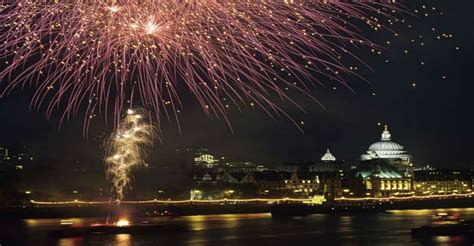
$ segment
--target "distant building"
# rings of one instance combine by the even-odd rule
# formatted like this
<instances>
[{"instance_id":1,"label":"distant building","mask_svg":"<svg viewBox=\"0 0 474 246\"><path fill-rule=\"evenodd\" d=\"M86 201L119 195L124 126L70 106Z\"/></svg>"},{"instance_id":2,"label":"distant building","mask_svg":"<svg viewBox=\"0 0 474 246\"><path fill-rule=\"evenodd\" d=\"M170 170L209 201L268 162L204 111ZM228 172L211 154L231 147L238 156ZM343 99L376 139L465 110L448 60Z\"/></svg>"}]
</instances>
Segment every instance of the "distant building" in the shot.
<instances>
[{"instance_id":1,"label":"distant building","mask_svg":"<svg viewBox=\"0 0 474 246\"><path fill-rule=\"evenodd\" d=\"M360 161L335 161L333 162L317 162L313 163L308 166L308 171L312 173L336 172L349 172L353 170L359 165Z\"/></svg>"},{"instance_id":2,"label":"distant building","mask_svg":"<svg viewBox=\"0 0 474 246\"><path fill-rule=\"evenodd\" d=\"M433 171L437 169L429 165L425 165L427 166L418 166L414 167L414 171Z\"/></svg>"},{"instance_id":3,"label":"distant building","mask_svg":"<svg viewBox=\"0 0 474 246\"><path fill-rule=\"evenodd\" d=\"M5 164L7 164L13 166L16 170L21 171L31 164L34 160L33 156L29 155L26 150L28 148L24 145L17 144L15 145L4 146L0 147L0 161L1 161Z\"/></svg>"},{"instance_id":4,"label":"distant building","mask_svg":"<svg viewBox=\"0 0 474 246\"><path fill-rule=\"evenodd\" d=\"M223 165L219 167L219 171L223 172L232 173L237 173L241 172L245 173L252 172L260 172L268 170L264 166L255 164L256 163L250 162L239 161L237 162L228 162Z\"/></svg>"},{"instance_id":5,"label":"distant building","mask_svg":"<svg viewBox=\"0 0 474 246\"><path fill-rule=\"evenodd\" d=\"M329 148L328 148L325 154L321 157L321 161L326 162L332 162L336 161L336 160L335 156L331 153Z\"/></svg>"},{"instance_id":6,"label":"distant building","mask_svg":"<svg viewBox=\"0 0 474 246\"><path fill-rule=\"evenodd\" d=\"M355 167L358 165L358 162L342 161L336 161L336 157L331 153L329 149L327 149L326 153L321 157L321 161L315 162L308 165L308 171L313 173L322 172L346 172L356 168Z\"/></svg>"},{"instance_id":7,"label":"distant building","mask_svg":"<svg viewBox=\"0 0 474 246\"><path fill-rule=\"evenodd\" d=\"M442 194L468 193L472 192L472 177L470 172L466 170L428 170L426 171L415 171L415 189L416 193L421 195Z\"/></svg>"},{"instance_id":8,"label":"distant building","mask_svg":"<svg viewBox=\"0 0 474 246\"><path fill-rule=\"evenodd\" d=\"M281 172L286 172L291 173L299 171L302 167L302 165L292 164L285 163L280 166L279 165L276 169L276 171Z\"/></svg>"},{"instance_id":9,"label":"distant building","mask_svg":"<svg viewBox=\"0 0 474 246\"><path fill-rule=\"evenodd\" d=\"M213 168L217 166L219 162L220 161L213 156L214 155L209 154L207 149L200 149L196 151L196 156L195 154L193 165L197 167Z\"/></svg>"},{"instance_id":10,"label":"distant building","mask_svg":"<svg viewBox=\"0 0 474 246\"><path fill-rule=\"evenodd\" d=\"M0 147L0 160L4 160L8 158L9 154L8 153L8 148L4 147Z\"/></svg>"}]
</instances>

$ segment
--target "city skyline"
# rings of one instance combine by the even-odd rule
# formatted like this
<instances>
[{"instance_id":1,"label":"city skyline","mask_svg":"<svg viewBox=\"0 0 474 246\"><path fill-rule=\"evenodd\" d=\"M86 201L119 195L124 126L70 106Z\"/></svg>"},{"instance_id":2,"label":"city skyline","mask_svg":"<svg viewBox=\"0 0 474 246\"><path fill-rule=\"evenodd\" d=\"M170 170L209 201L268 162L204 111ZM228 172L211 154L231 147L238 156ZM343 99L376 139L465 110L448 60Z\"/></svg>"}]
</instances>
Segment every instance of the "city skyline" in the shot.
<instances>
[{"instance_id":1,"label":"city skyline","mask_svg":"<svg viewBox=\"0 0 474 246\"><path fill-rule=\"evenodd\" d=\"M0 1L0 218L0 245L267 245L430 245L471 245L474 240L474 117L472 110L474 39L474 0L279 0L220 0Z\"/></svg>"}]
</instances>

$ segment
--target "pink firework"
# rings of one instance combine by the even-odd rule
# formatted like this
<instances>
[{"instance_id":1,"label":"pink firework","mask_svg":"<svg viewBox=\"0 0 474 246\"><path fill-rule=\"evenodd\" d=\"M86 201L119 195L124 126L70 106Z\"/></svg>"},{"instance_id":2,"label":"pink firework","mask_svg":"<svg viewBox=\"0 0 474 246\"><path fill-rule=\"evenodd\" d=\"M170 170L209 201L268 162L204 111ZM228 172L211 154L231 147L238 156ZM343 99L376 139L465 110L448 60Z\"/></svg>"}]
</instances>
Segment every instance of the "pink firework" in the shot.
<instances>
[{"instance_id":1,"label":"pink firework","mask_svg":"<svg viewBox=\"0 0 474 246\"><path fill-rule=\"evenodd\" d=\"M399 8L396 3L376 1L233 0L153 0L139 1L127 0L119 1L21 1L0 1L0 53L5 64L0 76L6 88L2 96L16 87L30 85L37 89L32 101L33 107L46 104L48 117L55 108L63 112L63 119L71 117L85 107L87 117L91 119L96 112L114 111L117 118L123 109L138 104L156 113L158 121L163 116L174 118L181 107L179 99L186 89L192 93L207 114L225 118L230 105L258 105L271 115L284 113L275 102L276 98L297 104L288 96L287 91L294 89L306 94L309 86L321 79L331 79L345 84L341 75L354 72L341 62L341 57L351 56L350 46L375 46L360 35L357 26L363 24L375 29L382 29L381 19L387 18Z\"/></svg>"}]
</instances>

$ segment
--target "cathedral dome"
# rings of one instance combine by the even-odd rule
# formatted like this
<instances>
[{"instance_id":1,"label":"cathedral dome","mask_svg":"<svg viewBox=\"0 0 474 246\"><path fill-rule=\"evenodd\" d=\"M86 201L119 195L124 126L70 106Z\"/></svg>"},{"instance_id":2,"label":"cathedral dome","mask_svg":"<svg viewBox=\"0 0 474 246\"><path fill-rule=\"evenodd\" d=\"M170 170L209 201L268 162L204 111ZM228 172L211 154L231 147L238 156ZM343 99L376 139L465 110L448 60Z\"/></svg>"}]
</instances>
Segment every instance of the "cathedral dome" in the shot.
<instances>
[{"instance_id":1,"label":"cathedral dome","mask_svg":"<svg viewBox=\"0 0 474 246\"><path fill-rule=\"evenodd\" d=\"M373 144L369 147L369 151L404 151L404 147L401 145L397 143L390 141L380 141Z\"/></svg>"},{"instance_id":2,"label":"cathedral dome","mask_svg":"<svg viewBox=\"0 0 474 246\"><path fill-rule=\"evenodd\" d=\"M330 152L329 148L328 148L325 154L321 157L321 161L329 162L334 161L336 161L336 159L334 155Z\"/></svg>"},{"instance_id":3,"label":"cathedral dome","mask_svg":"<svg viewBox=\"0 0 474 246\"><path fill-rule=\"evenodd\" d=\"M361 155L361 160L384 159L398 159L409 160L411 156L407 154L403 146L391 140L391 135L388 130L388 126L385 126L385 128L381 135L381 139L379 142L373 143L365 154Z\"/></svg>"}]
</instances>

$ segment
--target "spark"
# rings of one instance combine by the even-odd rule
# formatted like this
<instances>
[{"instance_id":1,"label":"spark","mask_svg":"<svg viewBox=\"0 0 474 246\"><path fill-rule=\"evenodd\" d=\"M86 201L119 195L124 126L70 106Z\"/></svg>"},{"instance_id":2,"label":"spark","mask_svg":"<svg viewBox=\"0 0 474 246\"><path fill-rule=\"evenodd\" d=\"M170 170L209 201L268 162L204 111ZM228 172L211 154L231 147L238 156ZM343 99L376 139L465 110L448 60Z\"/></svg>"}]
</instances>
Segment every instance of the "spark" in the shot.
<instances>
[{"instance_id":1,"label":"spark","mask_svg":"<svg viewBox=\"0 0 474 246\"><path fill-rule=\"evenodd\" d=\"M154 19L153 18L151 19L146 23L145 28L145 32L150 35L155 34L159 31L159 25L155 23Z\"/></svg>"},{"instance_id":2,"label":"spark","mask_svg":"<svg viewBox=\"0 0 474 246\"><path fill-rule=\"evenodd\" d=\"M156 128L153 124L145 123L143 117L139 111L129 109L125 117L120 122L117 130L106 142L107 156L105 160L107 170L107 174L112 183L117 197L117 201L121 201L123 199L126 189L130 184L132 177L132 171L144 165L145 163L144 158L146 157L148 149L153 145L153 139L157 136Z\"/></svg>"},{"instance_id":3,"label":"spark","mask_svg":"<svg viewBox=\"0 0 474 246\"><path fill-rule=\"evenodd\" d=\"M287 0L281 1L259 0L255 1L229 0L225 1L207 0L175 0L115 1L111 4L100 1L0 1L0 57L5 63L5 68L0 73L0 77L6 88L0 96L6 95L14 88L32 85L36 92L31 103L36 109L45 104L48 118L55 109L62 108L62 121L78 114L85 106L86 130L97 112L114 111L116 124L122 111L129 105L142 105L155 114L158 122L162 116L178 119L178 113L181 108L180 97L186 88L192 93L207 115L226 118L231 107L220 99L226 97L237 109L252 102L271 115L287 115L276 103L280 100L300 106L288 95L291 90L309 95L309 87L324 81L338 82L347 87L343 75L357 75L355 71L348 69L342 61L342 57L350 57L365 63L350 52L350 47L366 46L377 51L379 47L360 34L359 25L366 25L376 31L384 28L382 21L391 18L393 13L404 10L394 1L315 1Z\"/></svg>"}]
</instances>

